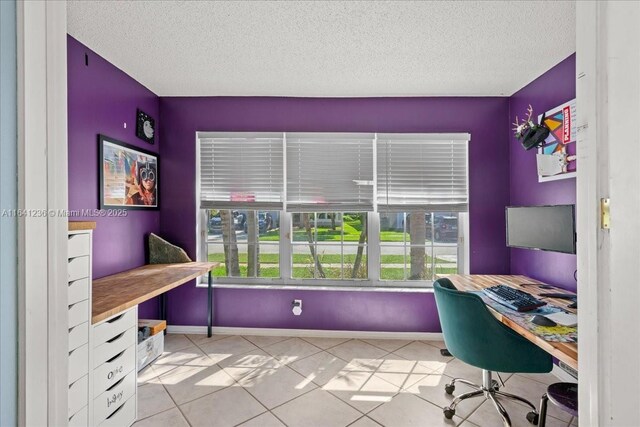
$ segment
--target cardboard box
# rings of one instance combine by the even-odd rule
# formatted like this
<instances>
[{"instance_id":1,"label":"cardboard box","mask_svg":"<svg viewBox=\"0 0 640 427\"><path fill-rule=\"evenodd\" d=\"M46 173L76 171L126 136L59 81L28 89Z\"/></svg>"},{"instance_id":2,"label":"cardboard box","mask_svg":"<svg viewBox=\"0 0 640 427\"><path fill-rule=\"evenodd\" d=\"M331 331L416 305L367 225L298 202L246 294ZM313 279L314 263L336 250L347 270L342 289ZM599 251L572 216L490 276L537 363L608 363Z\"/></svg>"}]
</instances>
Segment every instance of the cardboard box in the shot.
<instances>
[{"instance_id":1,"label":"cardboard box","mask_svg":"<svg viewBox=\"0 0 640 427\"><path fill-rule=\"evenodd\" d=\"M159 332L166 330L166 321L164 320L142 319L138 319L138 328L145 327L150 327L151 331L150 335L155 335Z\"/></svg>"}]
</instances>

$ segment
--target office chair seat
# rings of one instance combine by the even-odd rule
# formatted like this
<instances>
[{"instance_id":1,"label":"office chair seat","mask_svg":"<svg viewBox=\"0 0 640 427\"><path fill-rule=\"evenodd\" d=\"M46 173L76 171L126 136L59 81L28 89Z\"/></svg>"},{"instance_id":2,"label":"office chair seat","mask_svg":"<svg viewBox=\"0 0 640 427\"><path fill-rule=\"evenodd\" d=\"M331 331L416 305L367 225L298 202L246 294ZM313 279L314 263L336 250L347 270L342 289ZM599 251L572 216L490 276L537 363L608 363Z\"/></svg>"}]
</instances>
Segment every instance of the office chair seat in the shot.
<instances>
[{"instance_id":1,"label":"office chair seat","mask_svg":"<svg viewBox=\"0 0 640 427\"><path fill-rule=\"evenodd\" d=\"M493 405L500 414L506 427L511 427L511 421L507 412L497 397L520 401L530 408L527 418L532 424L537 424L539 416L535 406L524 398L501 391L499 385L492 377L492 372L525 373L546 373L552 370L552 359L550 355L521 336L496 319L479 296L472 293L458 291L449 279L444 278L434 281L434 290L438 312L446 346L450 353L458 359L483 371L483 385L477 385L463 379L455 378L445 386L445 392L452 395L456 382L467 384L473 391L457 396L449 406L443 410L445 417L451 419L455 413L456 406L463 400L482 396L492 401Z\"/></svg>"}]
</instances>

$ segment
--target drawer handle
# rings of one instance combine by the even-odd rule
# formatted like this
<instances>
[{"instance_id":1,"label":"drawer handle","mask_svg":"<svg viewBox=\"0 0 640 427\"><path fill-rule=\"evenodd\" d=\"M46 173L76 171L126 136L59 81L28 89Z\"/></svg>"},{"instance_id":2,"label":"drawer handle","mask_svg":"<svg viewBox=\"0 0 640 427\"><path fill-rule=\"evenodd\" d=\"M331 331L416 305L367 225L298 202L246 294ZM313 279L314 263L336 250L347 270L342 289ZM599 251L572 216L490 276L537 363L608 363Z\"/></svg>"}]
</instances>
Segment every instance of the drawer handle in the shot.
<instances>
[{"instance_id":1,"label":"drawer handle","mask_svg":"<svg viewBox=\"0 0 640 427\"><path fill-rule=\"evenodd\" d=\"M121 314L109 320L105 321L105 323L112 323L117 321L121 319L124 315L125 314Z\"/></svg>"},{"instance_id":2,"label":"drawer handle","mask_svg":"<svg viewBox=\"0 0 640 427\"><path fill-rule=\"evenodd\" d=\"M109 419L111 418L117 413L125 406L126 402L124 403L110 415L105 419Z\"/></svg>"},{"instance_id":3,"label":"drawer handle","mask_svg":"<svg viewBox=\"0 0 640 427\"><path fill-rule=\"evenodd\" d=\"M111 343L117 340L123 336L125 332L123 332L119 334L111 339L106 341L107 343Z\"/></svg>"},{"instance_id":4,"label":"drawer handle","mask_svg":"<svg viewBox=\"0 0 640 427\"><path fill-rule=\"evenodd\" d=\"M122 378L111 386L112 387L107 388L106 391L109 391L120 385L124 380L127 377L124 377Z\"/></svg>"},{"instance_id":5,"label":"drawer handle","mask_svg":"<svg viewBox=\"0 0 640 427\"><path fill-rule=\"evenodd\" d=\"M123 355L126 350L123 350L123 351L114 356L108 360L105 361L105 363L110 363L117 359L118 358Z\"/></svg>"}]
</instances>

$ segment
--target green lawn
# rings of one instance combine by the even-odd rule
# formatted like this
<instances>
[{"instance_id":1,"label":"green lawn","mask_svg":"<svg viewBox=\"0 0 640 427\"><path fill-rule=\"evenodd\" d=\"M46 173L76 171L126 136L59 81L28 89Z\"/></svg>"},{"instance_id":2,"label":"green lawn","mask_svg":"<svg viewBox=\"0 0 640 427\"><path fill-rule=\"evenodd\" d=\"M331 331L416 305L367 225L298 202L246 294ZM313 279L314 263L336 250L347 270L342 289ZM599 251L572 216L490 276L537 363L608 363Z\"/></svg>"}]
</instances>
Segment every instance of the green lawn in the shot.
<instances>
[{"instance_id":1,"label":"green lawn","mask_svg":"<svg viewBox=\"0 0 640 427\"><path fill-rule=\"evenodd\" d=\"M381 255L381 264L404 264L404 255ZM279 254L265 253L260 253L260 264L279 264ZM337 264L341 263L341 254L324 254L320 254L321 263L326 264ZM293 264L305 264L313 262L310 255L302 254L293 254ZM213 253L208 256L209 261L214 262L225 262L224 253ZM356 254L344 254L344 262L352 265L355 261ZM239 262L244 265L249 261L246 253L239 253ZM449 263L451 262L437 257L434 262L441 263ZM427 255L426 262L431 264L431 257Z\"/></svg>"}]
</instances>

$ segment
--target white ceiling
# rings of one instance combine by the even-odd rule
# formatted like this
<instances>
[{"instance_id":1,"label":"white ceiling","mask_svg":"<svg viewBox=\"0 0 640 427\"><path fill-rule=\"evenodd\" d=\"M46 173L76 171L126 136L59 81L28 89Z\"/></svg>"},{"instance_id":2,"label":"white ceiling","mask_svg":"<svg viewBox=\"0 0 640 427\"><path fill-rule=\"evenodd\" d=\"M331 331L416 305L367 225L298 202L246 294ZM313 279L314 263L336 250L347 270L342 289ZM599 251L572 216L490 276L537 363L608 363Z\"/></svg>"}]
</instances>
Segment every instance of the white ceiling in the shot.
<instances>
[{"instance_id":1,"label":"white ceiling","mask_svg":"<svg viewBox=\"0 0 640 427\"><path fill-rule=\"evenodd\" d=\"M463 96L510 95L575 51L575 3L571 1L477 1L387 2L312 1L259 2L201 1L81 1L68 2L68 32L160 96L284 96L341 97L458 95Z\"/></svg>"}]
</instances>

